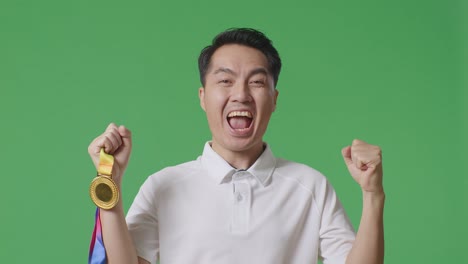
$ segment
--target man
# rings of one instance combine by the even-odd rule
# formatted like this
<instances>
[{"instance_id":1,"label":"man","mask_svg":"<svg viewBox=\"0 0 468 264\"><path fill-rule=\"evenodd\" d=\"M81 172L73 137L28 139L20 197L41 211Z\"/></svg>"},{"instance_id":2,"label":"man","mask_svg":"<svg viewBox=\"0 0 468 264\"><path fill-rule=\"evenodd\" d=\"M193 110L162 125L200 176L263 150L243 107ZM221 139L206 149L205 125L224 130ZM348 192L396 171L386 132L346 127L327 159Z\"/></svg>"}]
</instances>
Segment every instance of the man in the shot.
<instances>
[{"instance_id":1,"label":"man","mask_svg":"<svg viewBox=\"0 0 468 264\"><path fill-rule=\"evenodd\" d=\"M361 186L363 195L363 208L360 226L356 236L332 187L320 173L304 165L276 158L263 139L271 115L275 110L278 93L276 85L281 67L279 55L269 39L260 32L252 29L232 29L219 34L208 47L203 50L199 59L200 78L203 86L199 90L200 105L206 113L213 139L205 145L202 155L196 160L165 169L149 177L142 186L125 219L121 199L114 209L100 211L104 240L109 263L154 263L158 259L163 263L269 263L317 263L317 259L323 259L323 263L383 263L384 248L383 231L383 219L384 193L382 183L382 169L380 148L358 140L342 150L344 160L352 176ZM95 139L89 147L89 152L97 168L99 160L99 152L101 148L115 157L113 177L119 187L131 152L131 133L126 127L110 124L104 133Z\"/></svg>"}]
</instances>

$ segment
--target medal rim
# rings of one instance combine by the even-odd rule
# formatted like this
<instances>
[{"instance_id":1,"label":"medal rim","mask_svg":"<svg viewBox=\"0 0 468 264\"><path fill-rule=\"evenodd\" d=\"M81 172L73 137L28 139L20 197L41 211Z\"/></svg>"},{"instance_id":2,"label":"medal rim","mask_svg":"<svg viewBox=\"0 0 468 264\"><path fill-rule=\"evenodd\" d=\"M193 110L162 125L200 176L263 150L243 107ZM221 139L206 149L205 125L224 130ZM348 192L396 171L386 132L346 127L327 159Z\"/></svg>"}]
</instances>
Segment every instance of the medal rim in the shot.
<instances>
[{"instance_id":1,"label":"medal rim","mask_svg":"<svg viewBox=\"0 0 468 264\"><path fill-rule=\"evenodd\" d=\"M94 204L100 208L105 209L112 209L117 203L119 199L119 193L118 188L115 182L108 176L101 175L93 179L93 180L90 185L89 191L91 199L94 203ZM110 188L112 195L109 201L105 202L99 199L96 193L96 187L100 184L104 184Z\"/></svg>"}]
</instances>

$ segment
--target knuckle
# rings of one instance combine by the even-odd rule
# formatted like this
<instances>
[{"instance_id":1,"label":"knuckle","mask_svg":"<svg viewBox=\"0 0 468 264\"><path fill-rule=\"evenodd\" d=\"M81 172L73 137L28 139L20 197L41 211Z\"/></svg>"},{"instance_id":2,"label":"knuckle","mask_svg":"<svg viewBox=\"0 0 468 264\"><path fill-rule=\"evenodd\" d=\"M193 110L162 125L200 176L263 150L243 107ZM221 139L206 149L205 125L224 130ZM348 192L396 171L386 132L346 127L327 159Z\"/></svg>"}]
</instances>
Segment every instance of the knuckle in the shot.
<instances>
[{"instance_id":1,"label":"knuckle","mask_svg":"<svg viewBox=\"0 0 468 264\"><path fill-rule=\"evenodd\" d=\"M112 141L113 139L113 134L110 132L106 133L104 135L105 140L108 141Z\"/></svg>"},{"instance_id":2,"label":"knuckle","mask_svg":"<svg viewBox=\"0 0 468 264\"><path fill-rule=\"evenodd\" d=\"M379 148L377 151L377 155L380 157L382 157L382 150Z\"/></svg>"}]
</instances>

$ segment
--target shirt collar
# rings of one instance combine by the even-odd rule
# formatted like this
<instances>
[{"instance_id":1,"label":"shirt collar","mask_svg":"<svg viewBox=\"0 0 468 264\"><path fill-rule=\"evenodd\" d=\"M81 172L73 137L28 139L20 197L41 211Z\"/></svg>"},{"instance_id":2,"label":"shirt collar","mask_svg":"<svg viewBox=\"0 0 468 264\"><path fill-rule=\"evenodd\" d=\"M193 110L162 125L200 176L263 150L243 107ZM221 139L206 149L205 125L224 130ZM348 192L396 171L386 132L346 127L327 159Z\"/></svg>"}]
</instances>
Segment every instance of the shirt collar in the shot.
<instances>
[{"instance_id":1,"label":"shirt collar","mask_svg":"<svg viewBox=\"0 0 468 264\"><path fill-rule=\"evenodd\" d=\"M209 142L207 142L204 147L203 153L201 157L201 161L202 165L208 173L210 177L220 184L230 182L232 176L237 170L234 168L212 149ZM271 177L276 167L276 159L273 154L269 146L267 144L263 152L253 165L246 170L255 177L264 187L268 184Z\"/></svg>"}]
</instances>

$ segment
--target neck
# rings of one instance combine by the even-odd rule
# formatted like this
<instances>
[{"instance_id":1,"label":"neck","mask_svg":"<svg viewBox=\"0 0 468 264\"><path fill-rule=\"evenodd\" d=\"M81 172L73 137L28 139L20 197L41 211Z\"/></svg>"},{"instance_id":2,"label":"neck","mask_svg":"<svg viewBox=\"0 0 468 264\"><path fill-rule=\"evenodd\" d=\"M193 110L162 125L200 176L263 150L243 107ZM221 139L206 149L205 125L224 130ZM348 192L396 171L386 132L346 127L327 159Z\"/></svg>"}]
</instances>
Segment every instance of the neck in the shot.
<instances>
[{"instance_id":1,"label":"neck","mask_svg":"<svg viewBox=\"0 0 468 264\"><path fill-rule=\"evenodd\" d=\"M243 169L245 170L252 166L258 158L263 152L264 148L263 142L247 149L237 151L229 150L217 144L213 141L211 145L212 149L231 165L233 167L236 169Z\"/></svg>"}]
</instances>

